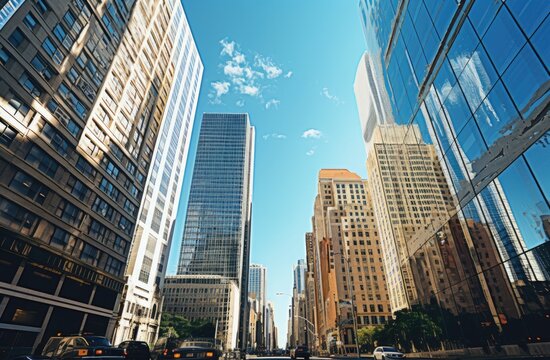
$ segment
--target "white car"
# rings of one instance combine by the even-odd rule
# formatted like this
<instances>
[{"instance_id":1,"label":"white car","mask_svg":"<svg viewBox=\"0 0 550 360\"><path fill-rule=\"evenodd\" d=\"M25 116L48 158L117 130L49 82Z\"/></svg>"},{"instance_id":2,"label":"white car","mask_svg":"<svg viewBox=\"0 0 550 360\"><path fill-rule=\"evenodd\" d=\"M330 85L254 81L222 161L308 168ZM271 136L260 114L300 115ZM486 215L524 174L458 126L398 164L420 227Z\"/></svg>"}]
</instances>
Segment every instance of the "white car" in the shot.
<instances>
[{"instance_id":1,"label":"white car","mask_svg":"<svg viewBox=\"0 0 550 360\"><path fill-rule=\"evenodd\" d=\"M394 347L385 346L381 346L376 348L373 353L373 358L376 360L382 360L401 359L405 358L405 355Z\"/></svg>"}]
</instances>

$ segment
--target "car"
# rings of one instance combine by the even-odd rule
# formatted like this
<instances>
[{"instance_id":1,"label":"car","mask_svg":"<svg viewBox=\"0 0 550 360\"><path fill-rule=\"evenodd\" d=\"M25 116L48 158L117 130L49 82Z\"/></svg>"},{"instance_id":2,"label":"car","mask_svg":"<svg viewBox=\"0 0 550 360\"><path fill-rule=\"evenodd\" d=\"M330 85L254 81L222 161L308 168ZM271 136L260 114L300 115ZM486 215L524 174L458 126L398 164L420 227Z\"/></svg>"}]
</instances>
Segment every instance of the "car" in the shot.
<instances>
[{"instance_id":1,"label":"car","mask_svg":"<svg viewBox=\"0 0 550 360\"><path fill-rule=\"evenodd\" d=\"M153 348L151 352L151 356L152 360L159 360L170 359L172 355L172 351L177 348L178 348L181 341L174 337L163 337L158 339Z\"/></svg>"},{"instance_id":2,"label":"car","mask_svg":"<svg viewBox=\"0 0 550 360\"><path fill-rule=\"evenodd\" d=\"M222 355L222 353L217 345L215 340L210 341L208 340L184 340L180 345L180 346L172 351L172 359L182 359L205 360L218 360Z\"/></svg>"},{"instance_id":3,"label":"car","mask_svg":"<svg viewBox=\"0 0 550 360\"><path fill-rule=\"evenodd\" d=\"M126 360L151 360L151 355L149 347L147 343L142 341L136 341L128 340L124 341L118 345L118 348L123 349Z\"/></svg>"},{"instance_id":4,"label":"car","mask_svg":"<svg viewBox=\"0 0 550 360\"><path fill-rule=\"evenodd\" d=\"M306 360L309 360L310 356L310 354L309 349L305 346L298 346L290 350L290 358L294 360L298 358L302 358Z\"/></svg>"},{"instance_id":5,"label":"car","mask_svg":"<svg viewBox=\"0 0 550 360\"><path fill-rule=\"evenodd\" d=\"M49 338L40 355L51 358L53 360L69 360L73 359L78 360L124 360L124 353L122 349L116 348L111 345L107 338L101 336L87 335L78 335L74 336L56 336Z\"/></svg>"},{"instance_id":6,"label":"car","mask_svg":"<svg viewBox=\"0 0 550 360\"><path fill-rule=\"evenodd\" d=\"M375 349L373 353L373 358L376 360L384 360L399 359L406 358L404 354L394 347L388 346L380 346Z\"/></svg>"}]
</instances>

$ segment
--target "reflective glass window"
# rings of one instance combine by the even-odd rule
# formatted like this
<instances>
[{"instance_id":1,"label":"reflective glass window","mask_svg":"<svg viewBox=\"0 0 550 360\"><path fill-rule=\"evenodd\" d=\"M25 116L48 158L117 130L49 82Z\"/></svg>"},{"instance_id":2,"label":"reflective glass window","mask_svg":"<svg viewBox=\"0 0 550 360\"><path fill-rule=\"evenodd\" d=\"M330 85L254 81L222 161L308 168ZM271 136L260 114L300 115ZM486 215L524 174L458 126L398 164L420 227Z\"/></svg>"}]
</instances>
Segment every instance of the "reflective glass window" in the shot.
<instances>
[{"instance_id":1,"label":"reflective glass window","mask_svg":"<svg viewBox=\"0 0 550 360\"><path fill-rule=\"evenodd\" d=\"M446 32L452 18L457 9L457 5L455 1L428 0L424 0L424 3L429 14L433 21L436 31L442 39Z\"/></svg>"},{"instance_id":2,"label":"reflective glass window","mask_svg":"<svg viewBox=\"0 0 550 360\"><path fill-rule=\"evenodd\" d=\"M549 79L548 73L542 65L528 43L520 52L514 60L503 76L503 80L514 101L524 118L528 118L534 108L540 104L548 95L548 91L540 91L547 83Z\"/></svg>"},{"instance_id":3,"label":"reflective glass window","mask_svg":"<svg viewBox=\"0 0 550 360\"><path fill-rule=\"evenodd\" d=\"M479 40L469 21L467 19L463 24L458 35L454 41L448 56L451 64L456 75L459 76L462 70L478 45Z\"/></svg>"},{"instance_id":4,"label":"reflective glass window","mask_svg":"<svg viewBox=\"0 0 550 360\"><path fill-rule=\"evenodd\" d=\"M550 210L546 201L536 184L532 175L527 166L523 157L520 157L505 170L498 178L503 190L502 193L502 198L504 205L512 212L510 214L514 227L518 228L526 245L530 249L548 240L548 235L543 227L542 219L550 214Z\"/></svg>"},{"instance_id":5,"label":"reflective glass window","mask_svg":"<svg viewBox=\"0 0 550 360\"><path fill-rule=\"evenodd\" d=\"M550 153L550 131L547 132L524 153L528 163L536 178L540 187L541 187L547 201L550 201L550 167L548 157Z\"/></svg>"},{"instance_id":6,"label":"reflective glass window","mask_svg":"<svg viewBox=\"0 0 550 360\"><path fill-rule=\"evenodd\" d=\"M499 73L502 74L526 41L526 39L517 26L509 12L504 7L497 15L483 38L483 42Z\"/></svg>"},{"instance_id":7,"label":"reflective glass window","mask_svg":"<svg viewBox=\"0 0 550 360\"><path fill-rule=\"evenodd\" d=\"M482 134L489 147L498 139L511 133L511 131L514 125L508 126L507 125L522 121L513 103L500 80L499 80L485 99L475 112L475 117Z\"/></svg>"},{"instance_id":8,"label":"reflective glass window","mask_svg":"<svg viewBox=\"0 0 550 360\"><path fill-rule=\"evenodd\" d=\"M458 145L464 158L464 162L471 165L467 168L475 174L483 168L485 164L480 164L478 161L487 150L487 148L474 120L470 120L462 130L457 137Z\"/></svg>"},{"instance_id":9,"label":"reflective glass window","mask_svg":"<svg viewBox=\"0 0 550 360\"><path fill-rule=\"evenodd\" d=\"M475 1L470 10L468 16L477 33L479 37L483 37L487 29L493 20L498 11L502 5L502 1Z\"/></svg>"},{"instance_id":10,"label":"reflective glass window","mask_svg":"<svg viewBox=\"0 0 550 360\"><path fill-rule=\"evenodd\" d=\"M507 0L506 4L528 37L532 35L535 30L550 12L550 2L546 0Z\"/></svg>"},{"instance_id":11,"label":"reflective glass window","mask_svg":"<svg viewBox=\"0 0 550 360\"><path fill-rule=\"evenodd\" d=\"M449 123L454 132L457 133L462 129L471 116L471 113L468 105L458 84L456 84L451 91L444 104L445 109L448 117Z\"/></svg>"},{"instance_id":12,"label":"reflective glass window","mask_svg":"<svg viewBox=\"0 0 550 360\"><path fill-rule=\"evenodd\" d=\"M548 46L548 39L550 39L550 16L548 16L544 22L531 38L531 43L538 54L541 58L543 62L547 67L550 66L550 46Z\"/></svg>"}]
</instances>

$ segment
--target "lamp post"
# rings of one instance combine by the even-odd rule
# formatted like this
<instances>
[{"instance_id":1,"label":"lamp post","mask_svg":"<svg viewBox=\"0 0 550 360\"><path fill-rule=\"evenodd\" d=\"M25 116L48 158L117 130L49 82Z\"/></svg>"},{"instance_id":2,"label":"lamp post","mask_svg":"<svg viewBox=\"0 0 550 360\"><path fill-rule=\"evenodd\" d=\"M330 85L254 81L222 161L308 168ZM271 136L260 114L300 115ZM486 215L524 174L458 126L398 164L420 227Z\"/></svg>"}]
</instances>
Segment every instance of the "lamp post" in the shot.
<instances>
[{"instance_id":1,"label":"lamp post","mask_svg":"<svg viewBox=\"0 0 550 360\"><path fill-rule=\"evenodd\" d=\"M358 341L358 332L356 315L355 310L355 301L353 300L353 296L352 289L350 281L350 260L348 256L341 252L338 252L333 255L340 255L344 259L346 266L346 281L348 290L348 294L351 302L352 316L354 331L355 344L357 353L360 359L360 349Z\"/></svg>"},{"instance_id":2,"label":"lamp post","mask_svg":"<svg viewBox=\"0 0 550 360\"><path fill-rule=\"evenodd\" d=\"M311 325L315 330L315 326L311 321L304 317L296 314L294 311L292 316L303 320L306 322L306 326L304 327L305 337L305 345L308 349L309 347L309 340L308 332L309 330L316 339L319 337L315 331L308 329L307 325ZM276 295L279 296L287 296L291 298L292 300L293 296L292 295L282 292L277 292ZM306 301L306 307L307 305L307 299Z\"/></svg>"}]
</instances>

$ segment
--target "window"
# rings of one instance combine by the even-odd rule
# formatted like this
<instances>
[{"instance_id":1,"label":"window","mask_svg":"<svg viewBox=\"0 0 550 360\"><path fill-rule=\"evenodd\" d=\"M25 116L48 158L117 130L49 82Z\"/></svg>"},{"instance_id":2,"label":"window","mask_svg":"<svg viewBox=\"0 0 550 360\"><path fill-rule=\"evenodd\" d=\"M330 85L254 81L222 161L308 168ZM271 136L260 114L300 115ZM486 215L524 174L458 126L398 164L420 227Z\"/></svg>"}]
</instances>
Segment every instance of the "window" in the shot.
<instances>
[{"instance_id":1,"label":"window","mask_svg":"<svg viewBox=\"0 0 550 360\"><path fill-rule=\"evenodd\" d=\"M97 196L93 203L92 210L93 210L104 217L105 218L109 220L112 220L114 213L114 209L104 200Z\"/></svg>"},{"instance_id":2,"label":"window","mask_svg":"<svg viewBox=\"0 0 550 360\"><path fill-rule=\"evenodd\" d=\"M133 224L126 218L122 216L121 215L119 222L118 227L123 230L126 234L131 235L132 233L133 228Z\"/></svg>"},{"instance_id":3,"label":"window","mask_svg":"<svg viewBox=\"0 0 550 360\"><path fill-rule=\"evenodd\" d=\"M35 79L30 76L27 72L25 72L19 77L19 82L30 94L36 98L38 98L42 95L43 91L43 90L37 83Z\"/></svg>"},{"instance_id":4,"label":"window","mask_svg":"<svg viewBox=\"0 0 550 360\"><path fill-rule=\"evenodd\" d=\"M41 14L45 14L48 10L49 12L49 7L46 3L45 0L36 0L35 3L36 8L38 9Z\"/></svg>"},{"instance_id":5,"label":"window","mask_svg":"<svg viewBox=\"0 0 550 360\"><path fill-rule=\"evenodd\" d=\"M119 261L110 256L109 255L105 264L104 269L108 272L116 276L120 276L122 269L122 262Z\"/></svg>"},{"instance_id":6,"label":"window","mask_svg":"<svg viewBox=\"0 0 550 360\"><path fill-rule=\"evenodd\" d=\"M54 178L59 165L54 159L37 146L35 145L30 150L26 157L28 164L34 166L50 178Z\"/></svg>"},{"instance_id":7,"label":"window","mask_svg":"<svg viewBox=\"0 0 550 360\"><path fill-rule=\"evenodd\" d=\"M66 128L74 137L78 138L82 130L80 126L73 120L70 117L63 109L61 109L58 103L52 99L48 102L47 106L50 111L56 115L56 117Z\"/></svg>"},{"instance_id":8,"label":"window","mask_svg":"<svg viewBox=\"0 0 550 360\"><path fill-rule=\"evenodd\" d=\"M24 120L24 119L30 110L30 107L18 97L12 94L9 94L6 98L9 98L10 96L11 95L11 99L8 100L8 104L11 108L12 110L11 114L12 114L20 120Z\"/></svg>"},{"instance_id":9,"label":"window","mask_svg":"<svg viewBox=\"0 0 550 360\"><path fill-rule=\"evenodd\" d=\"M88 244L85 244L83 248L82 252L80 256L80 259L90 264L94 265L97 260L99 256L99 250L96 248Z\"/></svg>"},{"instance_id":10,"label":"window","mask_svg":"<svg viewBox=\"0 0 550 360\"><path fill-rule=\"evenodd\" d=\"M83 214L81 210L71 203L65 200L61 200L56 211L56 215L71 225L78 227L83 219Z\"/></svg>"},{"instance_id":11,"label":"window","mask_svg":"<svg viewBox=\"0 0 550 360\"><path fill-rule=\"evenodd\" d=\"M5 65L9 62L10 58L10 56L9 54L1 44L0 47L0 63L4 65Z\"/></svg>"},{"instance_id":12,"label":"window","mask_svg":"<svg viewBox=\"0 0 550 360\"><path fill-rule=\"evenodd\" d=\"M32 177L21 171L17 171L11 181L9 187L15 190L20 194L31 199L39 204L43 204L45 199L49 193L49 189L44 185L37 180Z\"/></svg>"},{"instance_id":13,"label":"window","mask_svg":"<svg viewBox=\"0 0 550 360\"><path fill-rule=\"evenodd\" d=\"M66 157L68 153L68 149L71 147L67 140L56 130L48 123L43 126L42 132L47 139L48 139L50 144L61 156Z\"/></svg>"},{"instance_id":14,"label":"window","mask_svg":"<svg viewBox=\"0 0 550 360\"><path fill-rule=\"evenodd\" d=\"M33 16L31 12L29 12L25 17L23 20L23 23L31 30L35 30L35 29L38 25L37 19Z\"/></svg>"},{"instance_id":15,"label":"window","mask_svg":"<svg viewBox=\"0 0 550 360\"><path fill-rule=\"evenodd\" d=\"M17 131L6 123L4 119L0 118L0 144L5 145L3 146L9 147L13 141L16 137L17 133Z\"/></svg>"},{"instance_id":16,"label":"window","mask_svg":"<svg viewBox=\"0 0 550 360\"><path fill-rule=\"evenodd\" d=\"M93 180L94 179L97 172L91 164L81 156L80 156L76 164L76 167L80 172L91 180Z\"/></svg>"},{"instance_id":17,"label":"window","mask_svg":"<svg viewBox=\"0 0 550 360\"><path fill-rule=\"evenodd\" d=\"M46 80L50 80L53 76L54 71L53 70L48 64L45 59L44 59L39 55L38 54L32 59L31 63L33 66L42 77Z\"/></svg>"},{"instance_id":18,"label":"window","mask_svg":"<svg viewBox=\"0 0 550 360\"><path fill-rule=\"evenodd\" d=\"M110 182L104 177L103 177L100 183L99 188L111 198L115 200L116 201L117 200L120 193L118 189Z\"/></svg>"},{"instance_id":19,"label":"window","mask_svg":"<svg viewBox=\"0 0 550 360\"><path fill-rule=\"evenodd\" d=\"M89 190L87 186L85 186L82 182L71 175L67 183L71 190L70 189L71 194L75 196L79 200L83 201L85 200Z\"/></svg>"},{"instance_id":20,"label":"window","mask_svg":"<svg viewBox=\"0 0 550 360\"><path fill-rule=\"evenodd\" d=\"M76 239L72 236L66 231L60 228L56 227L50 239L50 245L54 247L62 249L71 252L74 247L76 243Z\"/></svg>"},{"instance_id":21,"label":"window","mask_svg":"<svg viewBox=\"0 0 550 360\"><path fill-rule=\"evenodd\" d=\"M42 44L42 47L44 50L57 65L60 65L63 61L64 60L64 56L54 43L53 43L49 37L46 37Z\"/></svg>"},{"instance_id":22,"label":"window","mask_svg":"<svg viewBox=\"0 0 550 360\"><path fill-rule=\"evenodd\" d=\"M16 28L9 37L8 40L12 46L13 45L17 49L25 40L26 42L26 38L22 31L18 28Z\"/></svg>"},{"instance_id":23,"label":"window","mask_svg":"<svg viewBox=\"0 0 550 360\"><path fill-rule=\"evenodd\" d=\"M102 161L102 163L105 169L113 178L117 179L119 175L120 171L118 167L107 157L104 157Z\"/></svg>"},{"instance_id":24,"label":"window","mask_svg":"<svg viewBox=\"0 0 550 360\"><path fill-rule=\"evenodd\" d=\"M74 42L74 39L68 34L67 33L65 29L62 25L58 23L55 27L54 26L53 32L56 37L63 45L67 50L70 50Z\"/></svg>"},{"instance_id":25,"label":"window","mask_svg":"<svg viewBox=\"0 0 550 360\"><path fill-rule=\"evenodd\" d=\"M85 117L87 113L87 109L73 92L69 89L65 83L61 83L58 89L58 90L61 95L67 100L72 107L73 110L77 113L80 118L85 118Z\"/></svg>"},{"instance_id":26,"label":"window","mask_svg":"<svg viewBox=\"0 0 550 360\"><path fill-rule=\"evenodd\" d=\"M34 214L28 211L17 204L4 198L0 197L0 221L6 223L11 227L15 229L24 234L30 234L32 231L38 219Z\"/></svg>"}]
</instances>

